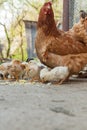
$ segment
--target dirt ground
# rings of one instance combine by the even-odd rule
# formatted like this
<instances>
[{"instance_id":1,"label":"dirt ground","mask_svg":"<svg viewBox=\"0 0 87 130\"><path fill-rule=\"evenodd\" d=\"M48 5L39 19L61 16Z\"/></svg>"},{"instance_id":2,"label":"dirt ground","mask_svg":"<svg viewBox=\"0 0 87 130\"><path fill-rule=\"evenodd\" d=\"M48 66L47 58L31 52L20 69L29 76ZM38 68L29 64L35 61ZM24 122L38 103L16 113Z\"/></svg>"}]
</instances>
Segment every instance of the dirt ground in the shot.
<instances>
[{"instance_id":1,"label":"dirt ground","mask_svg":"<svg viewBox=\"0 0 87 130\"><path fill-rule=\"evenodd\" d=\"M18 82L7 82L0 81L0 130L87 130L87 79L73 79L66 83L65 83L61 85L53 85L49 83L48 84L36 83L22 82L24 81Z\"/></svg>"}]
</instances>

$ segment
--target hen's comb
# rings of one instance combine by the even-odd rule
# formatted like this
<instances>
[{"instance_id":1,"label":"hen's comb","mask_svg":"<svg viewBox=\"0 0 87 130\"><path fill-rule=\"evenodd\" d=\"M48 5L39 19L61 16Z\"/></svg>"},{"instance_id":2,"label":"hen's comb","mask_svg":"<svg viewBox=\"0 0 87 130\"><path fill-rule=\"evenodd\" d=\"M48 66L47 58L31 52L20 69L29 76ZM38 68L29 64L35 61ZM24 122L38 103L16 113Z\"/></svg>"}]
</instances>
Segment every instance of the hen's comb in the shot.
<instances>
[{"instance_id":1,"label":"hen's comb","mask_svg":"<svg viewBox=\"0 0 87 130\"><path fill-rule=\"evenodd\" d=\"M52 5L52 1L48 1L50 2L45 2L46 5L50 4L51 5Z\"/></svg>"},{"instance_id":2,"label":"hen's comb","mask_svg":"<svg viewBox=\"0 0 87 130\"><path fill-rule=\"evenodd\" d=\"M48 4L52 5L52 1L49 1Z\"/></svg>"}]
</instances>

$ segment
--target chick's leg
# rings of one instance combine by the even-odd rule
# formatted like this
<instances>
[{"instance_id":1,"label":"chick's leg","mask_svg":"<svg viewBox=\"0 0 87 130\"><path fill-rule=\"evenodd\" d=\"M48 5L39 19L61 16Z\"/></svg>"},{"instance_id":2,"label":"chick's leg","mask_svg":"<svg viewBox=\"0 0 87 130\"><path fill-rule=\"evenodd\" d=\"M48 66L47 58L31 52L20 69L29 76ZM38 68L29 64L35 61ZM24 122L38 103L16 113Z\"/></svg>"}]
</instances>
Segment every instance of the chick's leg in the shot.
<instances>
[{"instance_id":1,"label":"chick's leg","mask_svg":"<svg viewBox=\"0 0 87 130\"><path fill-rule=\"evenodd\" d=\"M19 76L15 74L14 77L18 83L19 80Z\"/></svg>"},{"instance_id":2,"label":"chick's leg","mask_svg":"<svg viewBox=\"0 0 87 130\"><path fill-rule=\"evenodd\" d=\"M41 80L37 77L35 77L29 80L31 82L35 82L36 80L36 82Z\"/></svg>"},{"instance_id":3,"label":"chick's leg","mask_svg":"<svg viewBox=\"0 0 87 130\"><path fill-rule=\"evenodd\" d=\"M4 72L3 79L6 80L8 79L7 75L7 71L5 74Z\"/></svg>"},{"instance_id":4,"label":"chick's leg","mask_svg":"<svg viewBox=\"0 0 87 130\"><path fill-rule=\"evenodd\" d=\"M59 85L63 84L64 81L68 81L69 77L69 75L65 77L66 78L61 79L58 81L53 84Z\"/></svg>"}]
</instances>

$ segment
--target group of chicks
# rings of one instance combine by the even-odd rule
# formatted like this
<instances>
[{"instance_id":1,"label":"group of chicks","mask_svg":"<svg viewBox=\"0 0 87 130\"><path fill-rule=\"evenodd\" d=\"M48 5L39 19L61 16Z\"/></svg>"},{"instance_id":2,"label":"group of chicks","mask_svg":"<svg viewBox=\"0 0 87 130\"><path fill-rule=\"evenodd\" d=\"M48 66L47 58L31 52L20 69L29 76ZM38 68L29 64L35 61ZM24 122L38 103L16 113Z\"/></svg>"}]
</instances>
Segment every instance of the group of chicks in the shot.
<instances>
[{"instance_id":1,"label":"group of chicks","mask_svg":"<svg viewBox=\"0 0 87 130\"><path fill-rule=\"evenodd\" d=\"M0 78L4 80L8 79L9 80L14 80L19 81L20 79L29 80L30 82L37 81L44 83L49 82L60 84L64 83L62 82L66 80L69 74L69 72L68 67L64 66L56 67L52 69L49 68L40 63L40 61L39 60L27 59L27 61L25 62L23 62L19 60L13 60L9 62L2 63L0 66Z\"/></svg>"},{"instance_id":2,"label":"group of chicks","mask_svg":"<svg viewBox=\"0 0 87 130\"><path fill-rule=\"evenodd\" d=\"M23 62L19 60L14 60L7 62L1 64L0 67L0 78L4 80L8 79L11 80L15 80L19 81L21 79L25 79L30 81L31 82L35 81L44 82L42 83L50 82L54 83L61 84L69 78L70 74L68 66L59 66L52 69L47 67L40 63L40 61L37 61L33 59L29 59L29 58L24 62ZM87 13L83 11L80 11L80 21L73 26L72 29L70 29L68 33L69 33L73 34L71 36L75 38L79 41L84 42L82 43L87 44ZM82 76L81 73L80 76ZM87 72L86 75L87 77Z\"/></svg>"}]
</instances>

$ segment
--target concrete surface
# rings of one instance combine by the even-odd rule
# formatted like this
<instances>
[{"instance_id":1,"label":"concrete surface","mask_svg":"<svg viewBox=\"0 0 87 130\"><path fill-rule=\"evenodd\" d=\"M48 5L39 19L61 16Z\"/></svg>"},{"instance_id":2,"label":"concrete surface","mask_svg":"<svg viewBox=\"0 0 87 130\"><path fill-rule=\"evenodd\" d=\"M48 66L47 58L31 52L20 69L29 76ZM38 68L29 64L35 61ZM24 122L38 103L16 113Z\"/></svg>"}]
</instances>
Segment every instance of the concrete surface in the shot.
<instances>
[{"instance_id":1,"label":"concrete surface","mask_svg":"<svg viewBox=\"0 0 87 130\"><path fill-rule=\"evenodd\" d=\"M58 86L58 85L45 84L37 83L27 83L19 82L21 83L14 82L8 83L10 82L4 82L0 81L0 130L87 130L87 80L85 79L79 80L81 79L76 79L78 80L71 80L67 83Z\"/></svg>"}]
</instances>

